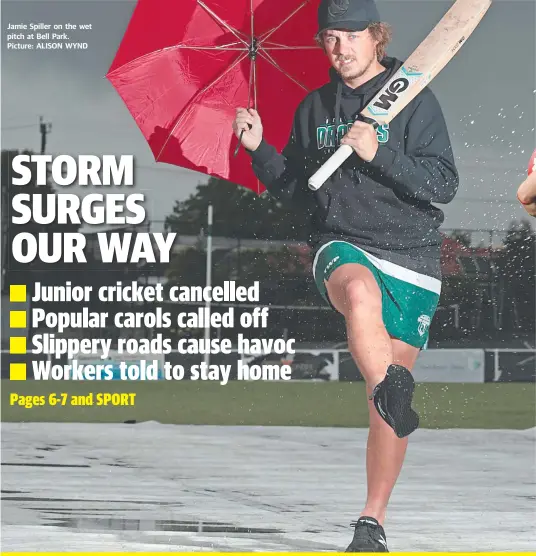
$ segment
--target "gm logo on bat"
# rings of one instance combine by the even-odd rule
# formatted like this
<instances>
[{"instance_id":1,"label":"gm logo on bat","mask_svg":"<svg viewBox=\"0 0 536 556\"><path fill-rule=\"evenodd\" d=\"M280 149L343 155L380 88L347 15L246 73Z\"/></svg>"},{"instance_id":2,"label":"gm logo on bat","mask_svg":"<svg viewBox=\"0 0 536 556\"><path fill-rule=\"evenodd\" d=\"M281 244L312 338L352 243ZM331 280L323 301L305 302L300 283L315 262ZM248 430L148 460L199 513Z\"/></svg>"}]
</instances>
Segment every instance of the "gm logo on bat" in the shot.
<instances>
[{"instance_id":1,"label":"gm logo on bat","mask_svg":"<svg viewBox=\"0 0 536 556\"><path fill-rule=\"evenodd\" d=\"M389 84L385 91L381 93L378 99L372 105L368 107L369 112L376 116L381 115L387 115L390 108L398 99L401 93L409 87L410 83L407 78L403 77L396 79Z\"/></svg>"},{"instance_id":2,"label":"gm logo on bat","mask_svg":"<svg viewBox=\"0 0 536 556\"><path fill-rule=\"evenodd\" d=\"M388 84L384 91L380 92L367 108L370 114L374 116L386 116L394 103L398 100L402 93L408 89L412 83L422 77L422 73L416 71L412 68L401 67L397 76Z\"/></svg>"}]
</instances>

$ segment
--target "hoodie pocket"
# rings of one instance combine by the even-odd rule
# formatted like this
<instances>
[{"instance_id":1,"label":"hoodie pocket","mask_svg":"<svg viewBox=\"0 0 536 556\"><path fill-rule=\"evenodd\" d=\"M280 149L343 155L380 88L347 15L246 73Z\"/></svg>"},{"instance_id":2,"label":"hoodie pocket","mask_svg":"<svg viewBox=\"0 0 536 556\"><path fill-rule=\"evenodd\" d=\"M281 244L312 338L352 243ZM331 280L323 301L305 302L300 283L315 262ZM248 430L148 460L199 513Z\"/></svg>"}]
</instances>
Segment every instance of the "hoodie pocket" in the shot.
<instances>
[{"instance_id":1,"label":"hoodie pocket","mask_svg":"<svg viewBox=\"0 0 536 556\"><path fill-rule=\"evenodd\" d=\"M336 216L337 210L338 198L338 194L336 190L330 191L328 190L326 194L326 200L324 208L325 212L324 221L325 224L328 229L332 229L335 223Z\"/></svg>"},{"instance_id":2,"label":"hoodie pocket","mask_svg":"<svg viewBox=\"0 0 536 556\"><path fill-rule=\"evenodd\" d=\"M315 197L316 207L316 216L315 220L322 226L326 226L329 218L332 205L333 201L332 196L332 192L325 186L313 193Z\"/></svg>"}]
</instances>

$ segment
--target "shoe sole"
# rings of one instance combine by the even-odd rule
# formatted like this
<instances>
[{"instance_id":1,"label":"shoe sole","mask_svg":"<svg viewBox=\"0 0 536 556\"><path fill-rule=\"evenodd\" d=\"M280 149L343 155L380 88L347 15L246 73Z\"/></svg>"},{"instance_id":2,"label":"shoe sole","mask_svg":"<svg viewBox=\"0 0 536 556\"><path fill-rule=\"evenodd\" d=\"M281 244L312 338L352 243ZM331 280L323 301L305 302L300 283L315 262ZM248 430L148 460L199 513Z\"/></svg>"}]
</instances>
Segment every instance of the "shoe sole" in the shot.
<instances>
[{"instance_id":1,"label":"shoe sole","mask_svg":"<svg viewBox=\"0 0 536 556\"><path fill-rule=\"evenodd\" d=\"M410 372L402 366L392 365L389 369L387 375L381 388L379 388L373 398L374 404L379 414L393 429L398 438L405 438L419 427L419 416L411 407L415 386L415 382Z\"/></svg>"}]
</instances>

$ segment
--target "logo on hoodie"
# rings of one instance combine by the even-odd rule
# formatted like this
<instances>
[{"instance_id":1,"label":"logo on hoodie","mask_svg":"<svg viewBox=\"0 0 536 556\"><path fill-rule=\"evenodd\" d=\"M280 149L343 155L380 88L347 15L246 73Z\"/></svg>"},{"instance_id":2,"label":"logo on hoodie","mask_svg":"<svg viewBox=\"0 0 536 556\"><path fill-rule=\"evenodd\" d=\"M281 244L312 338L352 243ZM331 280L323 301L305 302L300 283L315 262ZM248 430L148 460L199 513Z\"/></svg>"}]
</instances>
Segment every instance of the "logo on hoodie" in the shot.
<instances>
[{"instance_id":1,"label":"logo on hoodie","mask_svg":"<svg viewBox=\"0 0 536 556\"><path fill-rule=\"evenodd\" d=\"M325 124L327 125L317 127L317 146L319 150L327 148L335 148L339 146L341 140L347 133L354 122L344 124L340 124L337 129L337 132L334 125ZM379 143L387 143L389 139L389 124L384 124L377 127L377 137Z\"/></svg>"}]
</instances>

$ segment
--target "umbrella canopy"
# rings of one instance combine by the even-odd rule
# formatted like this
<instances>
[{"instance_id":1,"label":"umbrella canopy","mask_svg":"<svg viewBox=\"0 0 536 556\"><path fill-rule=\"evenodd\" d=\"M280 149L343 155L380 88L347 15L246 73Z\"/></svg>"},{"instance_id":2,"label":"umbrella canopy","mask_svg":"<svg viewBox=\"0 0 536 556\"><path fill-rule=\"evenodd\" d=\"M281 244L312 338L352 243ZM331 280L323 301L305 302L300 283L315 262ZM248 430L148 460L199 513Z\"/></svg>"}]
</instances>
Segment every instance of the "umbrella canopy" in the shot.
<instances>
[{"instance_id":1,"label":"umbrella canopy","mask_svg":"<svg viewBox=\"0 0 536 556\"><path fill-rule=\"evenodd\" d=\"M289 139L294 112L308 92L323 85L328 79L328 61L314 40L317 27L318 0L139 0L114 60L106 77L118 92L148 142L156 160L194 170L238 184L260 193L264 190L252 171L250 157L241 149L237 157L233 155L238 142L232 130L236 107L252 107L258 110L263 121L265 139L280 151Z\"/></svg>"}]
</instances>

